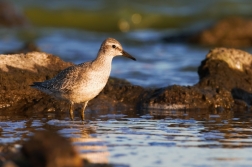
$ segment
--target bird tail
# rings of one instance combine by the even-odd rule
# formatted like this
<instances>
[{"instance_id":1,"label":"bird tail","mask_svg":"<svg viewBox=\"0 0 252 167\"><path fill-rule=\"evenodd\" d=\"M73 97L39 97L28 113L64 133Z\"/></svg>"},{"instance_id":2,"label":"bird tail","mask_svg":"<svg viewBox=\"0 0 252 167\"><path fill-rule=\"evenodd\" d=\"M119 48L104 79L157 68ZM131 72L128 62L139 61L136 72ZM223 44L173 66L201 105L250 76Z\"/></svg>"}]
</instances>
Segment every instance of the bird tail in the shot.
<instances>
[{"instance_id":1,"label":"bird tail","mask_svg":"<svg viewBox=\"0 0 252 167\"><path fill-rule=\"evenodd\" d=\"M30 84L31 87L39 90L47 94L51 94L52 92L49 88L44 85L43 82L34 82L31 86Z\"/></svg>"},{"instance_id":2,"label":"bird tail","mask_svg":"<svg viewBox=\"0 0 252 167\"><path fill-rule=\"evenodd\" d=\"M34 82L32 85L28 85L34 88L41 87L43 87L42 82Z\"/></svg>"}]
</instances>

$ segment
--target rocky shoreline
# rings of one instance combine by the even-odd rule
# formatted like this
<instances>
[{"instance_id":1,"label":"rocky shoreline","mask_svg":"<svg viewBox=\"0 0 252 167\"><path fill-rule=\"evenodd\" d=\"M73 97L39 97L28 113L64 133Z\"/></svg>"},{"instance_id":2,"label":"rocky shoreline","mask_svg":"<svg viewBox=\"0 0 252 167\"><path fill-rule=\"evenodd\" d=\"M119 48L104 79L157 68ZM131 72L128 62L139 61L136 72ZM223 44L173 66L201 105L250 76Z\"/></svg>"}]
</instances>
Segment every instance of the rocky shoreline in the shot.
<instances>
[{"instance_id":1,"label":"rocky shoreline","mask_svg":"<svg viewBox=\"0 0 252 167\"><path fill-rule=\"evenodd\" d=\"M129 112L133 111L138 112L145 110L150 110L150 115L155 116L161 116L168 111L181 110L191 110L204 111L209 109L212 111L237 111L236 108L250 110L251 100L252 100L251 91L252 75L251 60L252 62L251 54L237 49L217 48L209 52L198 68L199 82L192 86L187 86L173 85L161 88L152 89L134 85L125 80L115 78L111 78L102 92L95 98L91 101L87 108L92 111L101 110L107 110L108 108L125 109ZM58 57L53 55L41 52L29 52L27 53L0 55L0 90L1 88L0 101L1 106L0 112L6 112L15 114L18 112L32 112L38 114L42 112L63 112L68 113L68 104L63 101L57 100L39 91L32 89L29 85L36 81L41 81L53 77L61 70L72 65L72 63L65 62ZM54 160L50 159L49 153L53 152L54 156L67 161L71 159L71 165L74 159L75 166L92 166L80 158L72 148L70 143L60 138L57 133L51 134L45 131L37 134L24 144L21 151L18 151L17 156L10 153L10 161L6 161L2 166L25 166L28 164L44 164L46 161L40 161L34 154L41 151L41 156L46 159L48 164L55 164ZM66 143L66 147L61 149L57 148L58 141ZM70 150L71 154L57 154L60 151ZM46 140L51 136L50 141ZM80 110L80 105L76 110ZM50 147L55 145L56 147Z\"/></svg>"},{"instance_id":2,"label":"rocky shoreline","mask_svg":"<svg viewBox=\"0 0 252 167\"><path fill-rule=\"evenodd\" d=\"M151 89L133 85L126 81L121 79L111 78L105 88L96 98L92 100L88 106L91 110L96 109L102 109L107 106L112 107L120 106L126 108L130 106L136 109L142 108L153 109L171 109L169 110L184 109L217 108L230 109L237 106L248 107L251 103L251 88L252 78L251 61L252 59L250 54L240 50L223 48L218 48L211 50L198 68L199 82L192 86L185 86L173 85L162 88ZM32 89L29 85L36 81L42 81L53 77L61 70L73 64L65 62L58 57L53 55L41 52L30 52L25 54L20 54L0 55L0 75L1 81L0 85L1 91L1 96L0 101L1 111L16 112L37 112L63 110L68 110L66 102L57 100L36 90Z\"/></svg>"}]
</instances>

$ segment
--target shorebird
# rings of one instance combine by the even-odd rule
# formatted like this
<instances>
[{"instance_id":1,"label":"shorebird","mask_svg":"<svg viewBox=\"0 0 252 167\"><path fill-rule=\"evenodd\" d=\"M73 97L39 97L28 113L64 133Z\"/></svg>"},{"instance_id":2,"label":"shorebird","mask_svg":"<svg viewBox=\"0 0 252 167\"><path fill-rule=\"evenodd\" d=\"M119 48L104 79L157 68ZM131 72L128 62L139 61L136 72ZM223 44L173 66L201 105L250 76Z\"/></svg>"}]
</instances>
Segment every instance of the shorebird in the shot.
<instances>
[{"instance_id":1,"label":"shorebird","mask_svg":"<svg viewBox=\"0 0 252 167\"><path fill-rule=\"evenodd\" d=\"M81 111L81 117L84 121L84 115L85 109L89 101L98 95L102 90L105 86L107 82L110 75L111 70L112 60L115 56L124 56L133 60L137 60L135 58L125 51L123 49L120 43L116 40L112 38L107 38L101 45L96 58L92 61L82 63L77 65L71 66L63 70L57 75L53 78L42 82L34 82L31 87L35 88L45 93L53 96L59 99L67 100L70 104L69 111L70 116L73 121L73 105L76 103L84 103Z\"/></svg>"}]
</instances>

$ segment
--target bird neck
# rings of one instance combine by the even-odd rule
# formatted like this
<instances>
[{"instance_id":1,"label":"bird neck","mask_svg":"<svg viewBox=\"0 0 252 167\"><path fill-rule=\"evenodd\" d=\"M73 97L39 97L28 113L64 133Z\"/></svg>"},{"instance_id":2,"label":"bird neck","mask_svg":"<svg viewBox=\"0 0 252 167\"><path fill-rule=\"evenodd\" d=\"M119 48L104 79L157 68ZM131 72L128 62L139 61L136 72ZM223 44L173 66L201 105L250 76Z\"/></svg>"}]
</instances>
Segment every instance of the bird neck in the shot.
<instances>
[{"instance_id":1,"label":"bird neck","mask_svg":"<svg viewBox=\"0 0 252 167\"><path fill-rule=\"evenodd\" d=\"M103 68L111 70L111 67L113 56L106 55L102 53L98 53L98 55L94 61L92 63L93 68L97 68L103 70Z\"/></svg>"}]
</instances>

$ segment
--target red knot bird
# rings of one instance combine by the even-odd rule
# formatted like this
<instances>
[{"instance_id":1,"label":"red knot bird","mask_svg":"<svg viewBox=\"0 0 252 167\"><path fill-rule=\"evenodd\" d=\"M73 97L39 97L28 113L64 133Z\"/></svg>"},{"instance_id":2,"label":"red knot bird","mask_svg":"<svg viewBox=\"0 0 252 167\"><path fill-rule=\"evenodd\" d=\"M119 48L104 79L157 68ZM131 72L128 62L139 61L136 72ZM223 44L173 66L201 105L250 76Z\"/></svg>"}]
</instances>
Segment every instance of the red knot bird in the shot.
<instances>
[{"instance_id":1,"label":"red knot bird","mask_svg":"<svg viewBox=\"0 0 252 167\"><path fill-rule=\"evenodd\" d=\"M96 58L92 61L83 63L69 67L63 70L57 75L53 78L49 80L42 82L34 82L31 87L35 88L45 93L53 96L60 99L66 100L70 103L69 113L72 120L73 120L73 105L76 103L83 103L81 114L82 120L84 120L84 112L88 102L99 94L105 86L107 82L110 75L112 62L113 57L118 56L124 56L131 59L136 60L136 59L125 51L123 49L120 43L116 40L112 38L108 38L102 43Z\"/></svg>"}]
</instances>

